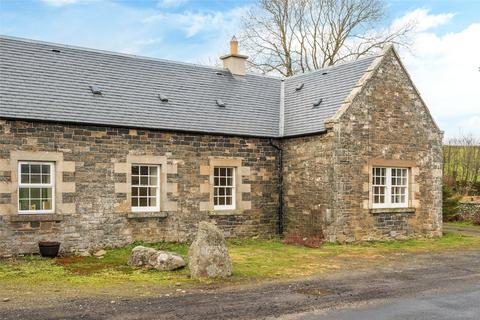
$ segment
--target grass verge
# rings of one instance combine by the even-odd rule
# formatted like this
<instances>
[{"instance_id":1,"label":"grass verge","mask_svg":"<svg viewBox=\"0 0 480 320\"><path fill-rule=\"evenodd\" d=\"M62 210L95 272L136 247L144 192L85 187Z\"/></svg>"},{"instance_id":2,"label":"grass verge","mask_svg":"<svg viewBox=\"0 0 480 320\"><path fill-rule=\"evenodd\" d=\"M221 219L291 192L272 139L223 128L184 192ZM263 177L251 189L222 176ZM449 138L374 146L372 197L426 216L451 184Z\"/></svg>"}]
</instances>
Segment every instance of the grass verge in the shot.
<instances>
[{"instance_id":1,"label":"grass verge","mask_svg":"<svg viewBox=\"0 0 480 320\"><path fill-rule=\"evenodd\" d=\"M103 289L111 287L134 288L142 294L148 294L148 290L142 288L154 286L158 289L175 287L180 285L186 287L210 285L220 285L224 283L246 283L266 280L285 279L309 276L329 271L384 264L388 260L402 254L420 252L432 252L448 250L457 250L480 249L480 237L463 236L455 233L448 233L439 239L378 242L341 245L335 244L326 244L319 248L309 248L285 244L278 240L232 240L228 242L229 250L233 262L234 276L227 280L221 281L200 282L190 278L188 268L170 272L163 272L130 268L126 263L134 244L123 248L109 250L102 260L96 257L67 257L52 259L45 259L38 256L28 256L15 259L0 260L0 288L31 291L40 290L60 291L63 287L78 290L88 290ZM187 256L188 244L160 243L148 246L176 252L185 257Z\"/></svg>"}]
</instances>

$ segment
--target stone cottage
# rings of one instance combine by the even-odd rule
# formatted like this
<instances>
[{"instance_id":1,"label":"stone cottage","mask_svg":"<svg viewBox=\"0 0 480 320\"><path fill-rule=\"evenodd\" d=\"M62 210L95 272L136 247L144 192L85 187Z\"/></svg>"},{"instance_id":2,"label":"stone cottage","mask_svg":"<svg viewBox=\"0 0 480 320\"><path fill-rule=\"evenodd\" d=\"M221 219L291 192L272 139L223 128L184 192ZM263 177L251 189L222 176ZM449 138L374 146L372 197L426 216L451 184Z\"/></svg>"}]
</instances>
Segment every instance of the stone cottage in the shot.
<instances>
[{"instance_id":1,"label":"stone cottage","mask_svg":"<svg viewBox=\"0 0 480 320\"><path fill-rule=\"evenodd\" d=\"M103 247L122 246L135 240L156 241L186 241L193 236L197 223L203 220L213 221L230 237L273 236L277 234L324 237L328 241L344 242L414 237L435 237L441 235L442 133L436 125L393 47L386 48L381 54L288 78L274 77L245 73L246 56L238 54L237 42L232 40L230 54L221 57L225 68L216 68L35 41L3 36L0 40L0 255L38 252L37 241L60 241L64 252L78 252Z\"/></svg>"}]
</instances>

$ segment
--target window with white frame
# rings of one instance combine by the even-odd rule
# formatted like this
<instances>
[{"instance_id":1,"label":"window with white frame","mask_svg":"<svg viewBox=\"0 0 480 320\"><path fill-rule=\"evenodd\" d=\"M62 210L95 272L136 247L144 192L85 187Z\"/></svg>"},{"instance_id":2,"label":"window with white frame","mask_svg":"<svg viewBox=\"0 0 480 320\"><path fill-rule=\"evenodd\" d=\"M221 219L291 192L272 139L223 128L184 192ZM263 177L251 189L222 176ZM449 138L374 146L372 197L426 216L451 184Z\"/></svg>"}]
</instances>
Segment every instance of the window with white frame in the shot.
<instances>
[{"instance_id":1,"label":"window with white frame","mask_svg":"<svg viewBox=\"0 0 480 320\"><path fill-rule=\"evenodd\" d=\"M132 211L142 212L151 211L149 212L160 211L160 183L159 179L160 167L159 165L154 165L134 164L131 168L131 195Z\"/></svg>"},{"instance_id":2,"label":"window with white frame","mask_svg":"<svg viewBox=\"0 0 480 320\"><path fill-rule=\"evenodd\" d=\"M235 167L214 167L214 210L222 210L235 209Z\"/></svg>"},{"instance_id":3,"label":"window with white frame","mask_svg":"<svg viewBox=\"0 0 480 320\"><path fill-rule=\"evenodd\" d=\"M25 162L21 161L18 166L18 175L19 179L18 188L18 209L19 213L31 214L40 213L53 213L54 211L55 184L54 171L54 163L50 162Z\"/></svg>"},{"instance_id":4,"label":"window with white frame","mask_svg":"<svg viewBox=\"0 0 480 320\"><path fill-rule=\"evenodd\" d=\"M385 208L408 207L408 168L373 167L372 172L372 196L373 208Z\"/></svg>"}]
</instances>

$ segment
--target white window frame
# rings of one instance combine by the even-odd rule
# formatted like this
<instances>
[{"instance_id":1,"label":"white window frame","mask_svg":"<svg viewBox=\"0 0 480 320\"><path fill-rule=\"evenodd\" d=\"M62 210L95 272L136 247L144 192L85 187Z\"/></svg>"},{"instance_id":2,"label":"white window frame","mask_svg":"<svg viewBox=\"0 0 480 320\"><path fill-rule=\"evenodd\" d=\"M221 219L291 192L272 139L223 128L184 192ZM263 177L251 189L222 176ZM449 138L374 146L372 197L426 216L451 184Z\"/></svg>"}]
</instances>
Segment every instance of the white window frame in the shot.
<instances>
[{"instance_id":1,"label":"white window frame","mask_svg":"<svg viewBox=\"0 0 480 320\"><path fill-rule=\"evenodd\" d=\"M154 164L140 163L131 164L130 171L130 194L131 212L160 212L160 193L161 165ZM134 197L131 191L133 187L146 187L148 188L153 186L157 187L156 188L156 206L143 207L139 206L133 206L133 199ZM132 169L135 165L140 167L144 166L153 167L157 167L157 181L156 185L140 185L140 178L138 186L132 183L132 176L133 178ZM148 175L148 176L149 179L152 176Z\"/></svg>"},{"instance_id":2,"label":"white window frame","mask_svg":"<svg viewBox=\"0 0 480 320\"><path fill-rule=\"evenodd\" d=\"M17 208L19 214L49 214L55 212L55 197L56 193L55 186L55 162L25 161L19 161L18 164L17 175L18 179L17 194ZM52 188L52 198L51 209L47 210L20 210L20 188ZM50 183L22 183L21 168L22 164L50 165Z\"/></svg>"},{"instance_id":3,"label":"white window frame","mask_svg":"<svg viewBox=\"0 0 480 320\"><path fill-rule=\"evenodd\" d=\"M371 172L371 187L370 191L371 197L372 208L408 208L409 204L409 195L410 189L409 182L410 168L402 167L391 167L373 166ZM405 189L405 201L401 203L393 203L391 198L392 194L392 188L397 186L392 184L392 169L406 169L406 184L404 185ZM373 179L373 172L377 168L382 168L386 169L385 199L385 203L374 203L374 193L373 191L375 186L379 186L374 184Z\"/></svg>"},{"instance_id":4,"label":"white window frame","mask_svg":"<svg viewBox=\"0 0 480 320\"><path fill-rule=\"evenodd\" d=\"M228 210L235 210L236 208L236 167L226 166L215 166L213 172L213 177L214 177L213 181L215 181L215 173L215 169L219 169L224 168L232 169L232 186L220 186L215 185L215 182L213 183L214 193L213 195L214 199L213 198L214 204L214 209L215 211ZM232 204L230 205L215 205L215 193L215 189L220 188L226 188L224 187L230 188L232 191Z\"/></svg>"}]
</instances>

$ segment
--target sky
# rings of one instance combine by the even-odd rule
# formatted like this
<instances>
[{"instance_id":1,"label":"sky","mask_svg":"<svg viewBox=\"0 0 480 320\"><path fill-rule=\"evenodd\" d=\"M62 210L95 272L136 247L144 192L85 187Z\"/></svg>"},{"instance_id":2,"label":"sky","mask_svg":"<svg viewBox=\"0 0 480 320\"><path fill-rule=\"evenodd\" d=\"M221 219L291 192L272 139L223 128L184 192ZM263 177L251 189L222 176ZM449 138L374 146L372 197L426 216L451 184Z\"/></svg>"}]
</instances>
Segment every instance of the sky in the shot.
<instances>
[{"instance_id":1,"label":"sky","mask_svg":"<svg viewBox=\"0 0 480 320\"><path fill-rule=\"evenodd\" d=\"M254 0L56 0L0 0L0 34L159 58L204 64L216 64L219 56L228 51L228 43L233 34L238 34L241 27L241 17L255 4ZM436 121L445 134L446 140L464 134L471 134L480 138L480 0L423 0L387 0L387 14L383 26L392 26L414 19L418 23L411 39L412 44L409 50L398 48L403 62Z\"/></svg>"}]
</instances>

